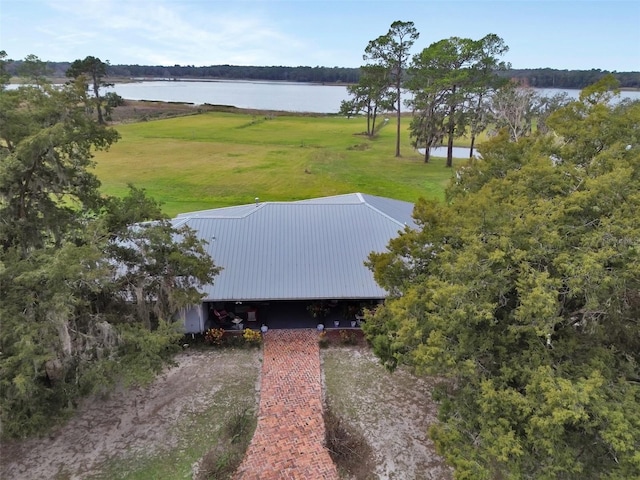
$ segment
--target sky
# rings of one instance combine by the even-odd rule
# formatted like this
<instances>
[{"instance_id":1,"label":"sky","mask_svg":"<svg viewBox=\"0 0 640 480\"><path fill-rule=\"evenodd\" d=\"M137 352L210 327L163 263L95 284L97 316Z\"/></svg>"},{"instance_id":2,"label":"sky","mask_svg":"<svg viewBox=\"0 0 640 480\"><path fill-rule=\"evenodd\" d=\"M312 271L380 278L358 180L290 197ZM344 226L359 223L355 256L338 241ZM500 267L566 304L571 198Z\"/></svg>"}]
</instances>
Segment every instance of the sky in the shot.
<instances>
[{"instance_id":1,"label":"sky","mask_svg":"<svg viewBox=\"0 0 640 480\"><path fill-rule=\"evenodd\" d=\"M477 0L473 1L443 0L0 0L0 48L12 59L24 59L30 53L45 61L71 61L93 56L114 64L163 65L216 65L357 67L364 64L362 56L369 41L387 33L391 24L397 20L413 22L420 35L411 52L417 53L434 42L454 36L479 39L491 32L500 36L509 47L509 52L501 59L510 63L513 68L599 69L613 71L640 71L640 0L515 0L507 1Z\"/></svg>"}]
</instances>

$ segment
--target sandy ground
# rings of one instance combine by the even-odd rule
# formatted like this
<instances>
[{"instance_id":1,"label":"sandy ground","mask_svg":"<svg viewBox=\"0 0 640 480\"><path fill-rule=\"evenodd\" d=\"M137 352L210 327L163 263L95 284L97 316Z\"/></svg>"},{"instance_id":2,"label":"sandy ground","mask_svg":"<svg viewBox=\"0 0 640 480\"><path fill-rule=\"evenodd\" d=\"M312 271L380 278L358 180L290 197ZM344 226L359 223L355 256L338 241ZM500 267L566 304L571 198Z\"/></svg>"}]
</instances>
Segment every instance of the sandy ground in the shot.
<instances>
[{"instance_id":1,"label":"sandy ground","mask_svg":"<svg viewBox=\"0 0 640 480\"><path fill-rule=\"evenodd\" d=\"M376 479L412 479L447 480L453 478L453 472L436 452L433 443L428 437L428 429L436 420L436 406L429 395L434 382L428 378L417 378L402 370L390 373L381 366L378 360L369 349L356 347L322 349L326 397L334 411L350 421L359 428L375 452L376 462Z\"/></svg>"},{"instance_id":2,"label":"sandy ground","mask_svg":"<svg viewBox=\"0 0 640 480\"><path fill-rule=\"evenodd\" d=\"M170 449L176 445L175 428L185 417L204 410L215 401L217 391L224 386L223 377L231 378L237 372L238 354L246 361L247 352L191 350L183 353L177 357L177 365L168 369L148 387L117 391L105 399L95 399L84 403L70 421L46 437L2 444L0 478L18 480L65 478L80 479L99 472L99 465L108 460L129 457L138 453L150 455L161 449ZM258 361L259 354L257 350L253 356Z\"/></svg>"},{"instance_id":3,"label":"sandy ground","mask_svg":"<svg viewBox=\"0 0 640 480\"><path fill-rule=\"evenodd\" d=\"M82 479L98 473L103 462L128 458L139 453L148 455L176 447L175 426L185 418L207 408L214 400L215 394L237 375L238 355L244 355L239 361L247 362L247 351L185 351L177 357L177 366L170 368L149 387L117 391L106 399L96 399L85 402L69 422L46 437L1 444L0 479ZM376 478L381 479L452 479L451 471L437 455L427 433L429 425L435 421L435 408L429 397L430 382L401 372L390 374L383 369L369 349L361 347L334 347L322 351L328 399L341 414L351 419L365 434L376 453ZM260 353L256 350L249 358L259 369Z\"/></svg>"}]
</instances>

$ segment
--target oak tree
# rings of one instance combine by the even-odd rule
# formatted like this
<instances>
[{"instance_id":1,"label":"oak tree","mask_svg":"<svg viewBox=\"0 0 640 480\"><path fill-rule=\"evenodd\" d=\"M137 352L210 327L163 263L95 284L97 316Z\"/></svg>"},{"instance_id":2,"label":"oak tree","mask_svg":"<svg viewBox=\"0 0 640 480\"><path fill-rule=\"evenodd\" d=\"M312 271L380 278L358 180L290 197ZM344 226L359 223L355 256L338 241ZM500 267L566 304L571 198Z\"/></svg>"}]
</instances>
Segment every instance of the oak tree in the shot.
<instances>
[{"instance_id":1,"label":"oak tree","mask_svg":"<svg viewBox=\"0 0 640 480\"><path fill-rule=\"evenodd\" d=\"M389 252L369 256L376 279L392 295L363 326L377 353L389 368L407 364L418 374L436 374L442 381L434 394L439 404L439 422L430 432L440 453L455 467L457 478L622 479L640 477L640 228L637 214L640 204L640 102L612 102L607 80L583 91L579 99L552 113L547 121L551 134L537 134L512 143L505 131L481 148L482 156L462 167L447 193L447 202L418 201L414 213L420 229L408 230L389 243Z\"/></svg>"},{"instance_id":2,"label":"oak tree","mask_svg":"<svg viewBox=\"0 0 640 480\"><path fill-rule=\"evenodd\" d=\"M99 191L99 181L92 172L92 151L107 148L119 138L116 131L99 124L85 111L86 89L77 82L55 87L42 79L38 84L0 91L0 289L0 422L5 436L25 436L42 430L69 410L85 395L122 380L137 381L148 380L163 367L181 336L177 312L200 301L200 286L211 282L218 270L193 232L164 221L158 204L134 187L125 199L104 198Z\"/></svg>"}]
</instances>

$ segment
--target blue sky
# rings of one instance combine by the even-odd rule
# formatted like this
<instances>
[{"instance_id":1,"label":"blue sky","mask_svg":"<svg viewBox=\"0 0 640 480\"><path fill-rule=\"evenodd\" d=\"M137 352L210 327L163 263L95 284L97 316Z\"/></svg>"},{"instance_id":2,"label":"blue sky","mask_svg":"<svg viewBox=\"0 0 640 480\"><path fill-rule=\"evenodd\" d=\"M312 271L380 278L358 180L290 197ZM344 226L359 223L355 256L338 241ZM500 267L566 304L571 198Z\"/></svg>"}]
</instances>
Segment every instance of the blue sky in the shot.
<instances>
[{"instance_id":1,"label":"blue sky","mask_svg":"<svg viewBox=\"0 0 640 480\"><path fill-rule=\"evenodd\" d=\"M363 64L362 55L368 42L387 32L392 21L413 21L421 36L413 48L414 54L436 41L453 36L477 39L493 32L504 39L511 51L503 58L517 68L599 69L622 71L640 71L640 0L513 0L509 1L349 0L0 0L0 49L6 51L9 58L21 59L30 54L52 61L71 61L91 55L115 64L166 65L261 65L358 67Z\"/></svg>"}]
</instances>

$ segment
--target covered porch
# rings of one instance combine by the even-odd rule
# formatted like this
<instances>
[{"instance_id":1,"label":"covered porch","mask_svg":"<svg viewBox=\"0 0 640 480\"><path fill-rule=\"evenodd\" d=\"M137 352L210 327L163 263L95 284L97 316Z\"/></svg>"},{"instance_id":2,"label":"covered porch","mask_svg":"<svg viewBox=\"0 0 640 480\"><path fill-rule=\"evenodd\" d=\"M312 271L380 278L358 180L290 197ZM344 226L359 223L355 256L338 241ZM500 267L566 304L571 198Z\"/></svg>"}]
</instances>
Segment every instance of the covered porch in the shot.
<instances>
[{"instance_id":1,"label":"covered porch","mask_svg":"<svg viewBox=\"0 0 640 480\"><path fill-rule=\"evenodd\" d=\"M374 308L381 300L362 300L353 299L349 300L277 300L266 302L228 302L220 303L206 302L204 308L208 315L205 324L205 331L209 328L223 328L227 330L237 330L241 328L259 329L262 325L266 325L269 329L301 329L316 328L320 322L328 329L333 328L359 328L362 318L363 309ZM227 315L221 321L218 314Z\"/></svg>"}]
</instances>

